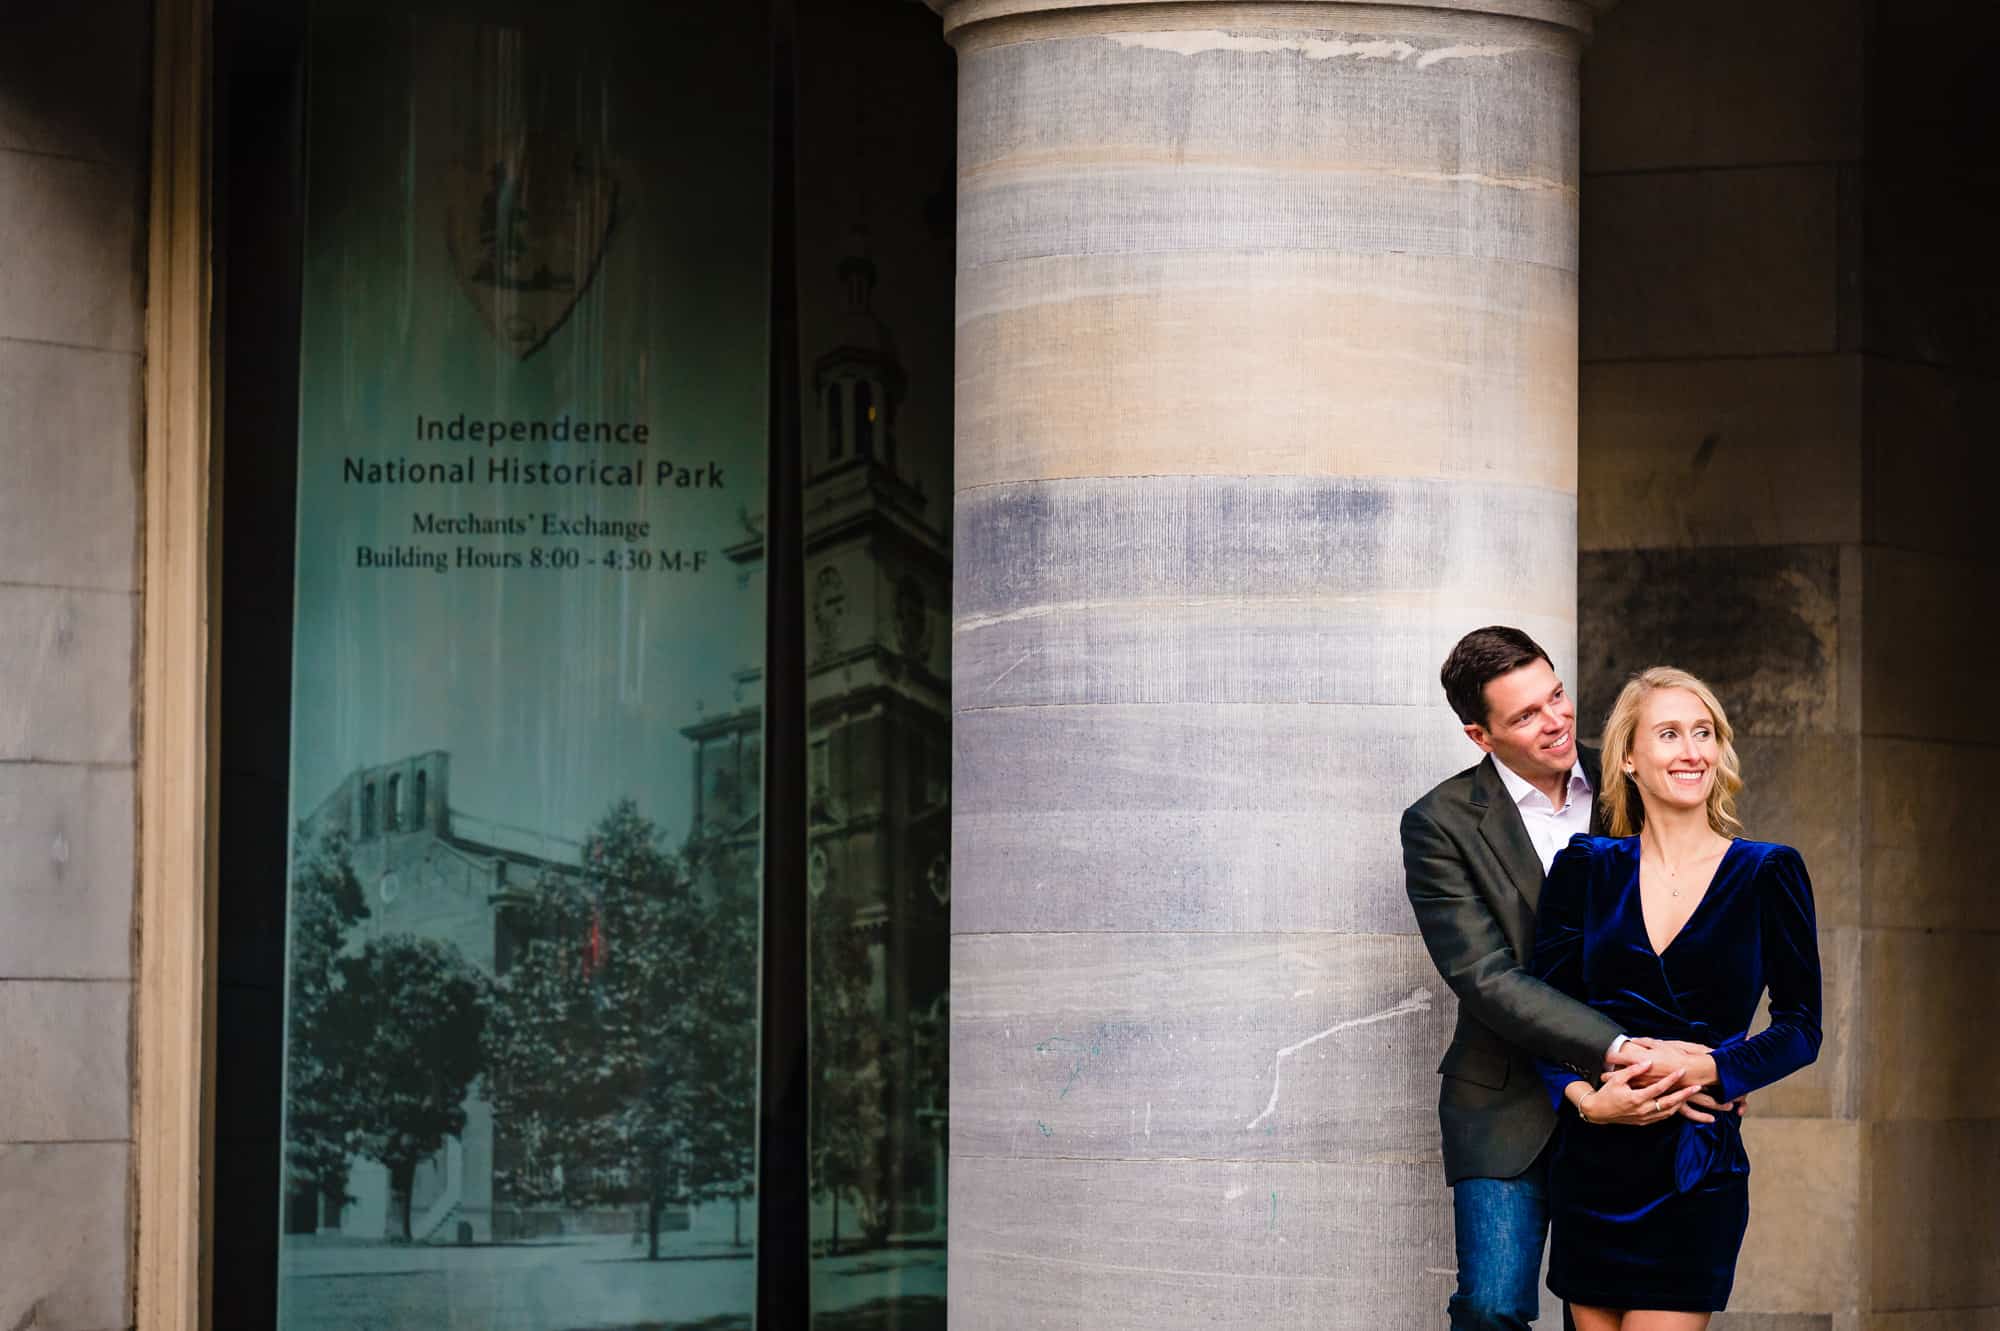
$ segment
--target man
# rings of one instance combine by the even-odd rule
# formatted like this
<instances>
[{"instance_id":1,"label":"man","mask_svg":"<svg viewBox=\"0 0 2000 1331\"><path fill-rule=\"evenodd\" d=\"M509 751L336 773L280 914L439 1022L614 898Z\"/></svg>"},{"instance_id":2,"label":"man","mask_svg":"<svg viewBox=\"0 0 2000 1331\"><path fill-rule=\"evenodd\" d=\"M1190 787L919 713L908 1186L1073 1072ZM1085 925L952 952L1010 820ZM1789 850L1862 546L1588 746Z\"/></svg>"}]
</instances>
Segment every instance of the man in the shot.
<instances>
[{"instance_id":1,"label":"man","mask_svg":"<svg viewBox=\"0 0 2000 1331\"><path fill-rule=\"evenodd\" d=\"M1458 1027L1441 1063L1440 1116L1447 1183L1453 1187L1459 1286L1449 1305L1451 1331L1525 1331L1538 1313L1541 1256L1547 1229L1546 1156L1557 1118L1533 1060L1539 1056L1595 1073L1619 1068L1593 1096L1592 1114L1601 1120L1636 1124L1718 1106L1696 1087L1676 1087L1688 1059L1682 1048L1633 1040L1610 1019L1544 984L1523 970L1534 943L1534 911L1548 867L1574 834L1602 832L1594 802L1600 776L1596 752L1575 741L1574 707L1546 652L1520 630L1496 626L1470 632L1453 648L1440 673L1447 700L1484 759L1430 791L1407 810L1400 823L1408 894L1432 961L1459 998Z\"/></svg>"}]
</instances>

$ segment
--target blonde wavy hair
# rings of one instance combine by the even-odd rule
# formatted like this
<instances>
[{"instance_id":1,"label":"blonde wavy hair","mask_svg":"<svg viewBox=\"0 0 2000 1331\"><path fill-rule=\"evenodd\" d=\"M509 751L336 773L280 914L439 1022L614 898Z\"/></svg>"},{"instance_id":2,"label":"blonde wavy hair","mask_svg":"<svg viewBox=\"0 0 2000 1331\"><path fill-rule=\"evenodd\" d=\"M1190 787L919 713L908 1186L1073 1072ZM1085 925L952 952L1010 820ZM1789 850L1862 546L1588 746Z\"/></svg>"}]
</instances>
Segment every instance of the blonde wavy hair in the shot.
<instances>
[{"instance_id":1,"label":"blonde wavy hair","mask_svg":"<svg viewBox=\"0 0 2000 1331\"><path fill-rule=\"evenodd\" d=\"M1696 676L1676 668L1657 665L1631 677L1620 693L1605 724L1601 744L1602 778L1600 798L1606 829L1614 837L1634 836L1644 824L1644 808L1631 777L1624 770L1645 698L1655 691L1682 688L1697 697L1714 721L1720 760L1705 806L1710 827L1720 835L1733 838L1742 835L1743 827L1735 812L1735 799L1743 786L1732 726L1712 689Z\"/></svg>"}]
</instances>

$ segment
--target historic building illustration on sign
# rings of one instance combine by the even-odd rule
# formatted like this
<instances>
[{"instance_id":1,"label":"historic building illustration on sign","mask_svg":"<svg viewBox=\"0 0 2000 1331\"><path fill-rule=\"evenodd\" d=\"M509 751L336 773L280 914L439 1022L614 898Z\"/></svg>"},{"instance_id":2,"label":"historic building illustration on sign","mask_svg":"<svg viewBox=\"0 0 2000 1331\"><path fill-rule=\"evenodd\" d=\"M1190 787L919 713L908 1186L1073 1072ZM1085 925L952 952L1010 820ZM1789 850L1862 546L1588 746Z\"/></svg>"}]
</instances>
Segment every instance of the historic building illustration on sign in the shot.
<instances>
[{"instance_id":1,"label":"historic building illustration on sign","mask_svg":"<svg viewBox=\"0 0 2000 1331\"><path fill-rule=\"evenodd\" d=\"M816 1236L929 1232L943 1230L943 1031L948 980L950 739L948 642L950 556L895 427L909 385L890 330L872 308L878 270L863 252L838 265L845 303L835 343L813 364L803 489L808 715L808 877L816 962L812 999L824 1022L847 1024L813 1052L822 1077L870 1100L847 1107L882 1130L846 1165L860 1196L860 1217L836 1221L829 1197L816 1214ZM738 705L684 730L697 749L695 825L712 878L757 872L757 741L762 729L760 670L740 672ZM761 570L765 544L759 532L727 551L748 577ZM841 1159L840 1145L822 1143L822 1158Z\"/></svg>"},{"instance_id":2,"label":"historic building illustration on sign","mask_svg":"<svg viewBox=\"0 0 2000 1331\"><path fill-rule=\"evenodd\" d=\"M576 877L578 844L471 816L450 807L451 755L435 750L351 773L310 815L303 833L317 839L340 833L367 909L348 943L356 948L370 939L409 935L446 943L489 977L506 973L511 945L506 923L506 906L544 888L555 877ZM485 1242L519 1236L525 1222L495 1193L496 1123L490 1102L476 1089L465 1103L466 1127L416 1173L410 1200L412 1242ZM399 1222L385 1167L357 1154L348 1164L346 1206L331 1205L307 1191L293 1194L287 1209L287 1228L294 1233L335 1228L348 1237L379 1239L397 1234Z\"/></svg>"}]
</instances>

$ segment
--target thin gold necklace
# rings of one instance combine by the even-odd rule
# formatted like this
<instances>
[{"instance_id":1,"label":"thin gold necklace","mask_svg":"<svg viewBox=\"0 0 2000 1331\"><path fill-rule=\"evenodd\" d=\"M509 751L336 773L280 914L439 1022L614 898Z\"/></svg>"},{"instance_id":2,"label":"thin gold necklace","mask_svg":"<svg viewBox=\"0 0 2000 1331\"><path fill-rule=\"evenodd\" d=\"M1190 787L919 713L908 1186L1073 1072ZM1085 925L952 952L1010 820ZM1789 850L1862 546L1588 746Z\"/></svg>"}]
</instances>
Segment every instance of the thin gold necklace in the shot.
<instances>
[{"instance_id":1,"label":"thin gold necklace","mask_svg":"<svg viewBox=\"0 0 2000 1331\"><path fill-rule=\"evenodd\" d=\"M1665 868L1672 880L1677 880L1678 874L1678 869L1667 863L1662 849L1656 845L1654 852L1654 858L1656 862ZM1682 894L1681 887L1677 881L1670 883L1670 895L1675 898L1679 898ZM1704 860L1708 857L1704 855L1696 863Z\"/></svg>"}]
</instances>

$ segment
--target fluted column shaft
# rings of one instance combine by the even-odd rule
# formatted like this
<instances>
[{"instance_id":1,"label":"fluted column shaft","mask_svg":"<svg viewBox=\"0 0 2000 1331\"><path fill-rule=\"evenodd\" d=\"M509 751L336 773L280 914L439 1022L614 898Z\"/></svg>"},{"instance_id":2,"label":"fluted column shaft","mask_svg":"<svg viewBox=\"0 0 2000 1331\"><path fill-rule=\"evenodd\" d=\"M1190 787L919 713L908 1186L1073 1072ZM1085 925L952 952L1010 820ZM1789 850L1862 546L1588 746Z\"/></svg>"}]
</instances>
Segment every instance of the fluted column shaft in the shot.
<instances>
[{"instance_id":1,"label":"fluted column shaft","mask_svg":"<svg viewBox=\"0 0 2000 1331\"><path fill-rule=\"evenodd\" d=\"M960 58L954 641L955 720L951 1311L952 1327L1190 1328L1242 1323L1327 1330L1440 1325L1454 1258L1433 1103L1453 1001L1426 958L1402 892L1396 814L1426 787L1475 758L1442 702L1435 671L1460 632L1495 620L1523 626L1574 666L1578 60L1589 8L1566 0L1492 0L1486 4L1115 4L958 0L944 14Z\"/></svg>"}]
</instances>

